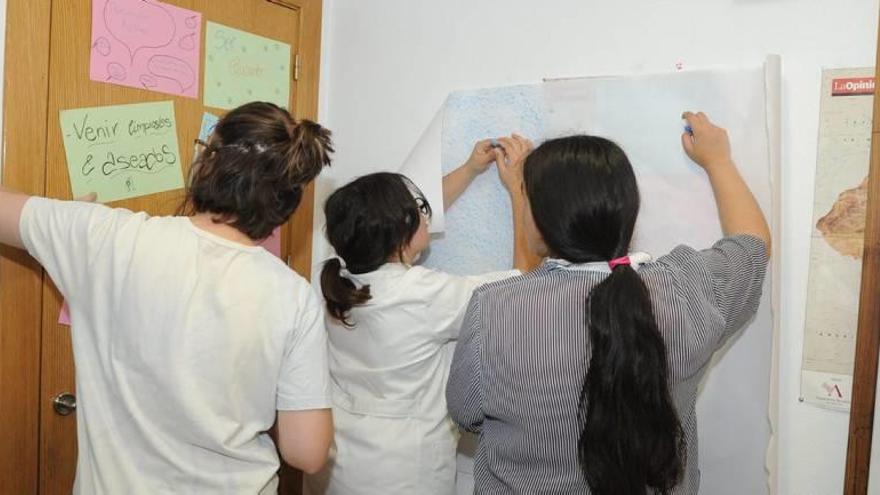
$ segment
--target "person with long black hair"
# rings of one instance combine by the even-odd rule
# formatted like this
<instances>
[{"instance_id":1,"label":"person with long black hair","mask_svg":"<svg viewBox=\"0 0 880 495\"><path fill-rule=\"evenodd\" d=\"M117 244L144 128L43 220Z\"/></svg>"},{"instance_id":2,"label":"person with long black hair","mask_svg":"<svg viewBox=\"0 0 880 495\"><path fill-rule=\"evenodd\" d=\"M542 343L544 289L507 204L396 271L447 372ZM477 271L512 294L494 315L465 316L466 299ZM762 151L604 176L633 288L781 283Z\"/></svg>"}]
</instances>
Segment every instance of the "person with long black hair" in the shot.
<instances>
[{"instance_id":1,"label":"person with long black hair","mask_svg":"<svg viewBox=\"0 0 880 495\"><path fill-rule=\"evenodd\" d=\"M532 249L547 257L542 266L528 275L483 286L475 292L469 304L447 386L447 402L452 418L463 428L481 435L475 466L476 493L695 494L700 489L695 408L698 384L714 352L749 321L758 307L770 249L770 233L763 214L732 160L726 131L712 124L703 113L684 113L693 132L681 135L685 152L707 172L715 197L724 238L703 251L682 245L651 263L647 255L628 253L640 204L636 177L624 151L610 140L594 136L572 136L546 141L525 158L522 180L527 199L524 232Z\"/></svg>"}]
</instances>

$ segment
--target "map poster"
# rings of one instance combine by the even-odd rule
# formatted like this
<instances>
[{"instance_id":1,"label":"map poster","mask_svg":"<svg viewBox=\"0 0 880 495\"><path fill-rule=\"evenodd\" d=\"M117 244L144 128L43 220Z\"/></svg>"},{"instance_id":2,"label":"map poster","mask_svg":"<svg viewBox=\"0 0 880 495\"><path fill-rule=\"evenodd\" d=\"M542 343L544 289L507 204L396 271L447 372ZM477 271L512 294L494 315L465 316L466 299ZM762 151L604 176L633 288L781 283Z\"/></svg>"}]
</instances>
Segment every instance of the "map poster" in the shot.
<instances>
[{"instance_id":1,"label":"map poster","mask_svg":"<svg viewBox=\"0 0 880 495\"><path fill-rule=\"evenodd\" d=\"M863 252L874 87L873 68L823 70L818 144L812 224L801 382L801 397L804 402L832 410L848 411L850 406Z\"/></svg>"}]
</instances>

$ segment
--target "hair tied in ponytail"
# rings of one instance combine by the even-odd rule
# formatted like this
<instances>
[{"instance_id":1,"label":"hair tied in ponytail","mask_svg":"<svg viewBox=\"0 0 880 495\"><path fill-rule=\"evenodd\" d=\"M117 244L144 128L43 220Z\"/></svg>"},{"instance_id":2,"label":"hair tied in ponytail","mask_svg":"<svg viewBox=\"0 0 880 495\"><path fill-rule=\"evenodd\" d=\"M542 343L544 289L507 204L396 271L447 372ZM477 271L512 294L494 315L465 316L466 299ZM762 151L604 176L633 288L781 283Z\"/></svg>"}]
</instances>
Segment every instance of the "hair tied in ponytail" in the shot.
<instances>
[{"instance_id":1,"label":"hair tied in ponytail","mask_svg":"<svg viewBox=\"0 0 880 495\"><path fill-rule=\"evenodd\" d=\"M339 264L339 276L346 279L352 283L358 290L362 289L365 285L360 283L353 278L353 274L347 268L345 260L340 257L335 258Z\"/></svg>"},{"instance_id":2,"label":"hair tied in ponytail","mask_svg":"<svg viewBox=\"0 0 880 495\"><path fill-rule=\"evenodd\" d=\"M346 269L344 260L338 257L334 257L327 260L322 269L320 282L327 309L330 315L347 327L353 327L354 323L349 316L350 310L355 306L361 305L371 299L370 286L357 283L351 279L351 273Z\"/></svg>"},{"instance_id":3,"label":"hair tied in ponytail","mask_svg":"<svg viewBox=\"0 0 880 495\"><path fill-rule=\"evenodd\" d=\"M618 266L631 265L630 258L627 256L615 258L609 261L609 266L612 271Z\"/></svg>"},{"instance_id":4,"label":"hair tied in ponytail","mask_svg":"<svg viewBox=\"0 0 880 495\"><path fill-rule=\"evenodd\" d=\"M597 495L667 495L673 492L686 467L685 437L672 395L666 344L654 313L650 290L636 269L651 259L648 255L626 254L631 243L640 205L638 186L632 166L624 151L613 142L601 137L580 135L547 140L527 156L523 168L524 187L534 222L549 251L556 257L572 262L570 269L603 272L609 274L591 288L585 302L586 339L585 360L586 372L577 411L583 425L578 440L578 460L591 492Z\"/></svg>"},{"instance_id":5,"label":"hair tied in ponytail","mask_svg":"<svg viewBox=\"0 0 880 495\"><path fill-rule=\"evenodd\" d=\"M629 265L636 271L641 265L652 262L653 258L650 254L642 252L636 252L623 257L614 258L607 263L612 271L618 266Z\"/></svg>"}]
</instances>

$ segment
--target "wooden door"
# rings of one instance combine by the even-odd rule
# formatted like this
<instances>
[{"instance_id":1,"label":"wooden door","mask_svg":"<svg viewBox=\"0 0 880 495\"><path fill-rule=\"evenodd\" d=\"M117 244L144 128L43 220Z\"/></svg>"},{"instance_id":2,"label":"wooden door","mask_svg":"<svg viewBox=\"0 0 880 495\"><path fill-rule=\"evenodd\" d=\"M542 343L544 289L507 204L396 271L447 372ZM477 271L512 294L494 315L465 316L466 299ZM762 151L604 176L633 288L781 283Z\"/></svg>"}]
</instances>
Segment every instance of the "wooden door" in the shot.
<instances>
[{"instance_id":1,"label":"wooden door","mask_svg":"<svg viewBox=\"0 0 880 495\"><path fill-rule=\"evenodd\" d=\"M42 271L37 263L22 251L0 245L0 494L33 494L37 492L39 473L40 344L41 336ZM49 28L35 29L30 26L49 26L49 2L10 0L7 5L7 32L5 74L3 144L3 186L31 194L42 194L44 190L47 69L49 57Z\"/></svg>"},{"instance_id":2,"label":"wooden door","mask_svg":"<svg viewBox=\"0 0 880 495\"><path fill-rule=\"evenodd\" d=\"M871 455L880 455L872 443L875 429L880 427L874 423L877 400L878 362L880 358L880 84L875 85L868 189L860 297L853 377L852 399L849 423L849 434L846 461L844 495L859 495L867 493L871 473ZM875 48L875 81L880 82L880 38Z\"/></svg>"},{"instance_id":3,"label":"wooden door","mask_svg":"<svg viewBox=\"0 0 880 495\"><path fill-rule=\"evenodd\" d=\"M28 36L48 46L48 57L43 54L22 75L7 69L7 86L40 82L46 77L42 102L36 97L31 98L45 114L43 133L6 135L7 146L16 140L34 139L43 141L44 161L13 163L25 156L22 151L15 158L6 153L7 175L18 173L31 179L27 192L63 199L72 198L58 113L63 109L173 100L184 178L188 171L193 141L197 137L204 111L221 114L222 110L203 107L201 98L203 85L200 80L200 99L184 98L132 88L89 81L89 65L91 42L91 0L9 0L10 16L27 17L26 27L9 25L8 37ZM27 328L26 318L19 315L14 322L0 313L4 333L27 335L38 332L39 354L23 359L39 359L38 368L27 362L29 368L39 370L38 393L29 392L29 397L38 397L38 404L27 404L39 413L37 486L40 494L69 494L74 479L76 452L76 414L61 416L53 410L52 399L63 392L75 394L74 371L69 328L57 323L62 300L48 277L44 276L40 293L30 314L39 314L36 328ZM320 0L166 0L171 4L202 13L202 65L204 69L205 23L210 21L288 43L292 46L290 108L297 118L316 118L321 6ZM308 278L310 268L313 195L310 187L295 217L282 231L282 253L293 268ZM176 190L117 202L110 205L158 215L174 214L183 199L183 190ZM21 120L27 102L7 99L5 108L6 122ZM21 63L27 44L7 44L7 66ZM281 482L287 493L299 493L296 481L285 475ZM18 269L25 282L34 278L32 264ZM7 485L25 488L21 493L32 493L33 480L26 480L23 484ZM7 287L16 287L5 279L0 289L8 301ZM0 367L9 361L0 348ZM33 3L48 5L45 9L33 8ZM18 167L37 167L31 173ZM44 180L42 190L32 186ZM33 430L33 421L22 422Z\"/></svg>"}]
</instances>

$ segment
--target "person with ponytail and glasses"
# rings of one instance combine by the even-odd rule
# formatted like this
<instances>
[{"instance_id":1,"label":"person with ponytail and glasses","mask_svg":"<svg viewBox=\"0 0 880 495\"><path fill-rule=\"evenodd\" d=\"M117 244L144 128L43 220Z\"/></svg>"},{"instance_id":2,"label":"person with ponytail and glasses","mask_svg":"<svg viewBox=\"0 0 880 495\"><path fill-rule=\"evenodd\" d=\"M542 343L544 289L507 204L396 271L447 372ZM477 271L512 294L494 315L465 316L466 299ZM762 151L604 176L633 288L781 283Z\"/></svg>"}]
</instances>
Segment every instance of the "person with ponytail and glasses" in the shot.
<instances>
[{"instance_id":1,"label":"person with ponytail and glasses","mask_svg":"<svg viewBox=\"0 0 880 495\"><path fill-rule=\"evenodd\" d=\"M770 233L763 214L732 160L726 131L712 124L703 113L684 113L692 132L681 136L685 152L707 172L715 197L724 238L703 251L682 245L653 262L646 254L628 253L639 210L639 192L634 172L623 150L607 138L575 135L546 141L525 158L522 180L527 199L524 230L530 246L547 257L542 266L524 277L485 285L476 291L468 307L448 382L447 399L452 418L463 428L481 435L475 465L476 493L590 493L598 495L667 494L696 494L700 490L695 407L698 385L714 352L751 319L758 307L770 249Z\"/></svg>"},{"instance_id":2,"label":"person with ponytail and glasses","mask_svg":"<svg viewBox=\"0 0 880 495\"><path fill-rule=\"evenodd\" d=\"M520 225L525 206L515 168L531 147L526 139L514 136L499 139L501 147L493 148L489 139L477 143L468 161L443 179L444 206L448 208L476 176L486 171L495 160L501 181L508 186L518 240L513 249L516 270L470 276L458 276L413 265L429 244L428 226L433 208L414 184L401 174L376 173L360 177L332 193L325 203L326 235L338 257L325 262L320 281L327 308L330 372L333 385L335 450L321 475L306 478L306 494L411 494L430 495L455 493L457 429L448 416L444 393L453 348L470 295L481 284L518 275L538 259L527 255Z\"/></svg>"},{"instance_id":3,"label":"person with ponytail and glasses","mask_svg":"<svg viewBox=\"0 0 880 495\"><path fill-rule=\"evenodd\" d=\"M287 463L313 473L325 463L333 436L323 310L309 284L258 244L291 216L299 204L305 187L330 163L331 133L312 121L297 121L285 110L270 103L253 102L229 111L220 121L192 166L182 216L154 216L92 203L59 201L0 190L0 243L26 249L42 265L70 306L77 393L78 457L74 494L224 493L277 494L278 449ZM277 421L277 448L268 432Z\"/></svg>"}]
</instances>

